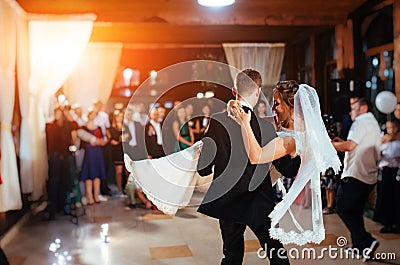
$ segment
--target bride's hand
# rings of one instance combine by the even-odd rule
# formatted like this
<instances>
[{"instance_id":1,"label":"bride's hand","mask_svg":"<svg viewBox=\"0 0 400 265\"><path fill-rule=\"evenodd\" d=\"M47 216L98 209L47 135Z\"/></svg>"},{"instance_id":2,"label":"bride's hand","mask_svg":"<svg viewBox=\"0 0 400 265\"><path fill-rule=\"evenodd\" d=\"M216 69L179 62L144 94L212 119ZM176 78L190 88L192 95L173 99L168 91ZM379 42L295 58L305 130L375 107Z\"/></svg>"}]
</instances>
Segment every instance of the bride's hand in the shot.
<instances>
[{"instance_id":1,"label":"bride's hand","mask_svg":"<svg viewBox=\"0 0 400 265\"><path fill-rule=\"evenodd\" d=\"M228 102L228 106L227 110L228 112L228 116L232 118L234 120L240 125L248 123L250 123L251 117L251 112L246 113L243 109L240 102L236 100L232 100Z\"/></svg>"}]
</instances>

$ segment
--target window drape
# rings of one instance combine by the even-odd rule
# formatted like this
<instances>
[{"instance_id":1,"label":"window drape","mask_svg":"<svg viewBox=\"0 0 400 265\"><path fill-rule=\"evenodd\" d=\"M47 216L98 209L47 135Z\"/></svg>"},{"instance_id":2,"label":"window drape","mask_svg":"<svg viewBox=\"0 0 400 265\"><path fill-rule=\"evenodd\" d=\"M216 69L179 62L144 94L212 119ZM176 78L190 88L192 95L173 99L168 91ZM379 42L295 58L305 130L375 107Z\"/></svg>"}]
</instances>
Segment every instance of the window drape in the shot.
<instances>
[{"instance_id":1,"label":"window drape","mask_svg":"<svg viewBox=\"0 0 400 265\"><path fill-rule=\"evenodd\" d=\"M21 12L17 21L17 58L18 86L21 118L20 135L20 148L19 152L20 164L20 171L21 189L23 194L27 194L33 192L32 164L31 155L31 146L29 136L30 132L29 123L29 81L30 71L29 44L28 21L26 12Z\"/></svg>"},{"instance_id":2,"label":"window drape","mask_svg":"<svg viewBox=\"0 0 400 265\"><path fill-rule=\"evenodd\" d=\"M2 155L0 162L2 182L0 186L0 212L5 212L11 210L16 210L21 209L22 205L15 149L11 128L11 123L13 116L15 93L15 77L16 55L16 25L17 13L14 7L14 2L4 0L0 0L0 38L1 40L0 51L0 131L1 139L0 148Z\"/></svg>"},{"instance_id":3,"label":"window drape","mask_svg":"<svg viewBox=\"0 0 400 265\"><path fill-rule=\"evenodd\" d=\"M82 108L85 113L89 107L92 107L94 102L98 100L106 103L110 97L114 82L120 62L122 50L122 43L98 43L89 43L78 64L74 69L65 82L63 86L63 91L70 103L73 104L78 103Z\"/></svg>"},{"instance_id":4,"label":"window drape","mask_svg":"<svg viewBox=\"0 0 400 265\"><path fill-rule=\"evenodd\" d=\"M30 56L29 83L29 110L28 114L29 120L29 140L32 166L33 190L31 196L31 200L38 200L45 192L45 185L48 174L48 169L46 143L45 126L46 119L49 115L49 106L51 96L59 89L78 62L89 41L91 34L93 25L94 15L89 14L87 15L74 15L63 17L63 19L52 20L46 17L34 18L40 20L33 20L30 16L29 27L29 52Z\"/></svg>"}]
</instances>

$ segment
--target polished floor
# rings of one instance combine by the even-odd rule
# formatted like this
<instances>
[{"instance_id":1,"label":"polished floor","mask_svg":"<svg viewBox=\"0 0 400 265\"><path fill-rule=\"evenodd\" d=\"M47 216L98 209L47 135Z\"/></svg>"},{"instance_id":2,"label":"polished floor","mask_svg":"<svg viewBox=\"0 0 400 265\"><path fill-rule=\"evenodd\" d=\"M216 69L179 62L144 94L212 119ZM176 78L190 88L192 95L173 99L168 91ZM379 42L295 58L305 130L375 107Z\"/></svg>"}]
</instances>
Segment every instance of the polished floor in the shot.
<instances>
[{"instance_id":1,"label":"polished floor","mask_svg":"<svg viewBox=\"0 0 400 265\"><path fill-rule=\"evenodd\" d=\"M70 216L57 216L56 220L48 221L43 213L28 215L7 234L2 240L2 247L9 260L11 265L42 265L51 264L102 265L136 264L145 265L206 265L219 264L222 257L222 244L217 220L208 217L196 212L196 208L186 208L179 211L177 215L173 217L164 215L158 212L141 208L131 209L125 207L123 198L110 198L108 201L86 207L86 214L79 218L78 224L73 223ZM302 248L289 245L285 247L292 252L291 264L364 264L362 260L340 258L339 251L343 249L337 246L337 238L342 235L349 240L349 234L336 214L325 216L326 238L319 246L306 245ZM380 225L365 217L367 229L381 242L377 252L388 257L384 260L370 261L366 264L400 264L400 234L379 234ZM258 257L257 252L260 246L251 231L245 231L245 255L243 264L250 265L269 264L268 260ZM336 248L337 257L335 258L335 249L329 256L327 251L322 259L305 258L301 260L301 252L304 247L315 249L317 254L321 252L322 248ZM109 243L103 242L100 236L101 224L109 224ZM56 240L60 239L60 246L56 251L58 258L54 252L49 251L50 244ZM299 258L295 258L297 249L300 253ZM66 260L69 255L71 261Z\"/></svg>"}]
</instances>

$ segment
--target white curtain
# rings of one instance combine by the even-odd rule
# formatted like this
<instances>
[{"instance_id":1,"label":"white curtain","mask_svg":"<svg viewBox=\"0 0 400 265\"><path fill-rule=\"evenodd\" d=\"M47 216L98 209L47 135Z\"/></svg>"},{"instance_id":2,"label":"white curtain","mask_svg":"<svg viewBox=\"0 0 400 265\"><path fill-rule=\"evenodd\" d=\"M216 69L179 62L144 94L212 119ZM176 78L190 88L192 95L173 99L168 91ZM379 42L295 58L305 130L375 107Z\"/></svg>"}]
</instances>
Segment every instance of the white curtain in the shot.
<instances>
[{"instance_id":1,"label":"white curtain","mask_svg":"<svg viewBox=\"0 0 400 265\"><path fill-rule=\"evenodd\" d=\"M21 117L20 138L20 150L19 154L20 162L20 171L21 187L22 193L27 194L33 192L32 164L31 151L29 120L29 79L30 73L29 42L28 23L27 14L23 11L21 11L17 20L17 59L18 85Z\"/></svg>"},{"instance_id":2,"label":"white curtain","mask_svg":"<svg viewBox=\"0 0 400 265\"><path fill-rule=\"evenodd\" d=\"M63 91L67 98L71 104L79 103L84 111L93 106L93 102L100 100L104 103L106 103L110 96L120 61L122 50L122 43L89 43L78 64L74 69L66 81L63 86Z\"/></svg>"},{"instance_id":3,"label":"white curtain","mask_svg":"<svg viewBox=\"0 0 400 265\"><path fill-rule=\"evenodd\" d=\"M285 44L281 43L223 43L223 47L225 52L228 64L240 70L247 68L251 68L259 71L262 77L263 92L267 98L264 100L271 104L272 91L271 89L276 83L280 79L280 75L284 58L285 48ZM232 78L235 80L236 71L231 71Z\"/></svg>"},{"instance_id":4,"label":"white curtain","mask_svg":"<svg viewBox=\"0 0 400 265\"><path fill-rule=\"evenodd\" d=\"M15 93L15 73L16 51L16 21L17 15L14 7L15 3L7 0L0 0L0 37L1 41L0 50L0 113L1 131L0 135L1 141L0 148L2 156L0 163L2 182L0 186L0 212L5 212L11 210L17 210L22 208L22 204L17 166L16 155L11 130L11 123L13 116Z\"/></svg>"},{"instance_id":5,"label":"white curtain","mask_svg":"<svg viewBox=\"0 0 400 265\"><path fill-rule=\"evenodd\" d=\"M90 14L88 15L79 15L62 17L63 19L52 20L48 17L34 17L30 17L29 26L30 78L29 76L29 91L30 95L29 102L29 137L32 165L33 189L31 200L38 200L45 192L45 184L48 174L48 170L45 129L45 119L49 114L49 108L50 98L62 85L79 60L90 39L93 25L94 15Z\"/></svg>"}]
</instances>

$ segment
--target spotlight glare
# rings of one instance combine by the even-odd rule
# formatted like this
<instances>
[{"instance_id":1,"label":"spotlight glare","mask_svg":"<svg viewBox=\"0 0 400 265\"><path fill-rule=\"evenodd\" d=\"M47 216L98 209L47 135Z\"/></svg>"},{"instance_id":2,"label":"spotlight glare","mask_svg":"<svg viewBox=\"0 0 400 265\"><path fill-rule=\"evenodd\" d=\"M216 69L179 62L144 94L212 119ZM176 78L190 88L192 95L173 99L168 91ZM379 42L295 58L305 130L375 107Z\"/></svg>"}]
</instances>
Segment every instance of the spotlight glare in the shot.
<instances>
[{"instance_id":1,"label":"spotlight glare","mask_svg":"<svg viewBox=\"0 0 400 265\"><path fill-rule=\"evenodd\" d=\"M201 5L207 7L220 7L229 6L235 3L235 0L199 0L196 2Z\"/></svg>"}]
</instances>

